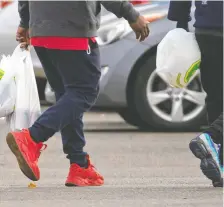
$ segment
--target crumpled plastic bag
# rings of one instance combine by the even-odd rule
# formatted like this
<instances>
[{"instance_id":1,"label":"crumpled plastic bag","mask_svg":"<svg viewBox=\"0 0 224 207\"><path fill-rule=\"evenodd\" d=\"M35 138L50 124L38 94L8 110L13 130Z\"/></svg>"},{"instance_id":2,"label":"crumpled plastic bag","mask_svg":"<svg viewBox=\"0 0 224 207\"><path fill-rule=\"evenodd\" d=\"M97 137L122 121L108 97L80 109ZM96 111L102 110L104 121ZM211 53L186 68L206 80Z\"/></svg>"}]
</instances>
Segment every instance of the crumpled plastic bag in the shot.
<instances>
[{"instance_id":1,"label":"crumpled plastic bag","mask_svg":"<svg viewBox=\"0 0 224 207\"><path fill-rule=\"evenodd\" d=\"M16 74L15 78L16 88L16 97L15 108L13 113L7 117L7 122L9 123L11 130L20 130L25 128L29 128L36 120L40 116L41 112L40 103L37 87L35 76L32 63L30 51L22 50L19 44L12 54L13 63L14 63L13 67L16 68Z\"/></svg>"},{"instance_id":2,"label":"crumpled plastic bag","mask_svg":"<svg viewBox=\"0 0 224 207\"><path fill-rule=\"evenodd\" d=\"M16 86L14 77L16 73L16 72L12 66L13 66L13 61L11 57L12 56L7 56L3 55L0 64L0 118L5 117L11 114L14 110L16 99Z\"/></svg>"},{"instance_id":3,"label":"crumpled plastic bag","mask_svg":"<svg viewBox=\"0 0 224 207\"><path fill-rule=\"evenodd\" d=\"M200 66L201 59L201 55L199 47L195 38L195 34L190 32L185 31L184 29L177 28L167 33L167 34L159 44L157 48L156 71L159 76L170 85L174 87L181 88L186 87L189 83L195 76Z\"/></svg>"}]
</instances>

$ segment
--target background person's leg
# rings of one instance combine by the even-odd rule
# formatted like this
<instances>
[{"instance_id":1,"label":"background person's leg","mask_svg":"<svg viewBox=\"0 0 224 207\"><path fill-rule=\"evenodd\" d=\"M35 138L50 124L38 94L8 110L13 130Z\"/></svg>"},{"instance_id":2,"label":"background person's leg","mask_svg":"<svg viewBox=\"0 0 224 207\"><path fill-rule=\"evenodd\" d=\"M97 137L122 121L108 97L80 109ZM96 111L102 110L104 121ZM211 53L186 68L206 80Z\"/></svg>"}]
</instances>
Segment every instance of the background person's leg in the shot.
<instances>
[{"instance_id":1,"label":"background person's leg","mask_svg":"<svg viewBox=\"0 0 224 207\"><path fill-rule=\"evenodd\" d=\"M61 131L70 140L63 140L64 150L71 162L78 163L83 161L85 156L83 152L83 148L85 145L85 141L83 133L83 126L82 119L83 113L89 109L95 101L97 97L99 88L100 71L99 52L98 48L92 49L91 54L87 54L86 51L72 51L52 50L48 50L54 65L55 65L62 78L65 89L64 95L58 100L56 104L44 112L34 124L31 128L32 136L37 137L42 142L46 141L49 138L57 131ZM71 124L75 132L71 134L63 131L63 130Z\"/></svg>"},{"instance_id":2,"label":"background person's leg","mask_svg":"<svg viewBox=\"0 0 224 207\"><path fill-rule=\"evenodd\" d=\"M221 144L220 152L219 156L222 167L223 165L223 113L221 113L221 114L211 125L211 126L204 132L207 133L212 137L213 141L217 144Z\"/></svg>"},{"instance_id":3,"label":"background person's leg","mask_svg":"<svg viewBox=\"0 0 224 207\"><path fill-rule=\"evenodd\" d=\"M214 187L223 187L222 170L222 155L217 148L214 143L221 144L221 148L223 148L223 136L221 132L223 129L223 88L223 35L217 36L219 35L197 33L196 29L196 38L201 51L201 78L202 84L204 89L207 94L206 102L208 115L208 120L210 127L203 133L197 137L192 140L189 145L192 152L195 156L201 160L200 167L205 176L211 180Z\"/></svg>"},{"instance_id":4,"label":"background person's leg","mask_svg":"<svg viewBox=\"0 0 224 207\"><path fill-rule=\"evenodd\" d=\"M200 67L202 84L204 89L207 94L206 103L207 107L208 117L209 124L213 123L219 116L223 111L223 36L216 36L205 34L196 34L196 38L200 48L201 52L201 65Z\"/></svg>"},{"instance_id":5,"label":"background person's leg","mask_svg":"<svg viewBox=\"0 0 224 207\"><path fill-rule=\"evenodd\" d=\"M211 124L209 128L205 130L206 131L204 132L209 134L213 137L213 141L218 144L223 144L223 111L220 116Z\"/></svg>"},{"instance_id":6,"label":"background person's leg","mask_svg":"<svg viewBox=\"0 0 224 207\"><path fill-rule=\"evenodd\" d=\"M206 103L207 107L208 119L209 125L211 125L209 130L213 133L211 136L215 143L220 144L223 150L223 35L219 35L197 34L196 32L196 38L200 48L202 57L201 68L201 79L203 87L207 94ZM221 163L223 161L222 149L221 152L220 157ZM217 133L220 132L222 133Z\"/></svg>"}]
</instances>

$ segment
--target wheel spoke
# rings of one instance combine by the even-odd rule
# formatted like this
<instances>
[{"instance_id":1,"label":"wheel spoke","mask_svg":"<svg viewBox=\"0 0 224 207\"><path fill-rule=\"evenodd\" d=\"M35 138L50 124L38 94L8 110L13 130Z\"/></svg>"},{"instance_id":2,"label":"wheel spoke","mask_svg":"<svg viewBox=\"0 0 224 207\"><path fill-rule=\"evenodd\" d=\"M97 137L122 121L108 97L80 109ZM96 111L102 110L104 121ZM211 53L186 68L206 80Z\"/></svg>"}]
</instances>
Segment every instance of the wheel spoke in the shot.
<instances>
[{"instance_id":1,"label":"wheel spoke","mask_svg":"<svg viewBox=\"0 0 224 207\"><path fill-rule=\"evenodd\" d=\"M177 122L182 121L184 117L183 104L182 99L177 100L173 99L172 103L172 107L171 112L172 121Z\"/></svg>"},{"instance_id":2,"label":"wheel spoke","mask_svg":"<svg viewBox=\"0 0 224 207\"><path fill-rule=\"evenodd\" d=\"M162 82L163 81L166 85L168 88L170 85L166 78L161 75L160 75L157 73L156 72L157 76L159 76Z\"/></svg>"},{"instance_id":3,"label":"wheel spoke","mask_svg":"<svg viewBox=\"0 0 224 207\"><path fill-rule=\"evenodd\" d=\"M164 91L152 92L148 92L147 97L148 95L148 99L150 103L150 104L155 105L159 104L159 103L163 102L168 99L170 98L170 96L167 92L167 90L162 90Z\"/></svg>"},{"instance_id":4,"label":"wheel spoke","mask_svg":"<svg viewBox=\"0 0 224 207\"><path fill-rule=\"evenodd\" d=\"M198 105L204 105L205 103L206 93L204 91L200 92L194 91L187 89L185 89L184 92L185 92L184 99L188 100L189 101Z\"/></svg>"}]
</instances>

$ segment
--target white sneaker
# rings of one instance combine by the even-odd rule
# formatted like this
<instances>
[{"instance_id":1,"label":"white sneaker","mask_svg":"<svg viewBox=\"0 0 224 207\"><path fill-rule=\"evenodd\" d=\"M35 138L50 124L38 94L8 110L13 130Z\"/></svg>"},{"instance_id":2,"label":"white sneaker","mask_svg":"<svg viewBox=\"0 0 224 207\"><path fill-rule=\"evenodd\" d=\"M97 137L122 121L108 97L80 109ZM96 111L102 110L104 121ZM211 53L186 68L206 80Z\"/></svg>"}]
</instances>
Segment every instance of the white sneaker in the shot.
<instances>
[{"instance_id":1,"label":"white sneaker","mask_svg":"<svg viewBox=\"0 0 224 207\"><path fill-rule=\"evenodd\" d=\"M223 166L221 166L219 156L219 146L213 142L213 141L209 134L205 133L204 133L199 136L195 138L191 141L189 145L190 149L195 156L201 160L200 168L204 174L208 179L212 180L214 188L215 187L222 187L223 185Z\"/></svg>"}]
</instances>

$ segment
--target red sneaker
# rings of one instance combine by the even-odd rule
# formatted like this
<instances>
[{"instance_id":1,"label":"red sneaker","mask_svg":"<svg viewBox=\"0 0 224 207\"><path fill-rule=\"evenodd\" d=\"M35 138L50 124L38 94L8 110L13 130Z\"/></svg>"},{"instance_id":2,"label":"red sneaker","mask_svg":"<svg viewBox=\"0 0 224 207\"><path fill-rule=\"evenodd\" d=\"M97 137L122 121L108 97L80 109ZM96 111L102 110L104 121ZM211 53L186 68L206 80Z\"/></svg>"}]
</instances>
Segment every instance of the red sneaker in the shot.
<instances>
[{"instance_id":1,"label":"red sneaker","mask_svg":"<svg viewBox=\"0 0 224 207\"><path fill-rule=\"evenodd\" d=\"M81 168L79 165L75 164L71 164L68 177L67 178L65 185L69 187L72 186L100 186L104 184L104 178L97 172L95 168L91 163L89 157L90 156L87 156L88 164L88 168Z\"/></svg>"},{"instance_id":2,"label":"red sneaker","mask_svg":"<svg viewBox=\"0 0 224 207\"><path fill-rule=\"evenodd\" d=\"M43 151L47 146L42 143L38 143L38 144L33 141L30 135L29 130L25 129L24 130L16 132L12 132L7 135L6 140L9 147L16 157L20 168L23 173L30 179L34 181L36 181L40 179L40 173L38 165L38 159L42 150L40 150L44 147Z\"/></svg>"}]
</instances>

